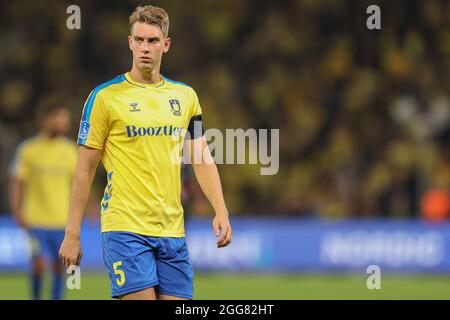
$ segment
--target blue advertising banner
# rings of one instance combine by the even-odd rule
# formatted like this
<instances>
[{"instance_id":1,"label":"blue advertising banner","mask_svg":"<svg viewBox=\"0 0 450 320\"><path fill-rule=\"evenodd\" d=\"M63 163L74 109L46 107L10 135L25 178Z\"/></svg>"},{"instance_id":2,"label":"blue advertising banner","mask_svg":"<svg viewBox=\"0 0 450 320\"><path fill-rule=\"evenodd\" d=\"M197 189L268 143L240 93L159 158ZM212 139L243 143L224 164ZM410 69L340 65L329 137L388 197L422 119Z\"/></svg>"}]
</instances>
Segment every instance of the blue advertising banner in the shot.
<instances>
[{"instance_id":1,"label":"blue advertising banner","mask_svg":"<svg viewBox=\"0 0 450 320\"><path fill-rule=\"evenodd\" d=\"M419 272L450 273L450 224L429 224L419 221L370 220L329 222L288 218L284 219L260 218L235 218L231 220L233 224L233 242L229 247L220 249L216 248L216 240L209 219L193 219L186 222L186 228L190 257L196 271L259 271L282 272L364 272L369 265L377 265L385 272ZM31 253L31 248L27 233L17 227L11 219L0 218L0 271L27 270ZM84 223L81 236L83 249L82 268L90 270L103 270L100 233L98 224Z\"/></svg>"}]
</instances>

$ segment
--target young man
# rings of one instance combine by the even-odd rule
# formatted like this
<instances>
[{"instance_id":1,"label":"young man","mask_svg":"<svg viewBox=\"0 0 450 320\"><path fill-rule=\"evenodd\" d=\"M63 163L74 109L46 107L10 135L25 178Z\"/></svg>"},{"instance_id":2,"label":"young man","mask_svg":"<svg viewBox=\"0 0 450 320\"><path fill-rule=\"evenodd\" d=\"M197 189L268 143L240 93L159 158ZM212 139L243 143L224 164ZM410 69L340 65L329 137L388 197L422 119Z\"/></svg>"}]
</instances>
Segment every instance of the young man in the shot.
<instances>
[{"instance_id":1,"label":"young man","mask_svg":"<svg viewBox=\"0 0 450 320\"><path fill-rule=\"evenodd\" d=\"M76 144L63 136L68 131L70 120L70 113L61 105L61 101L54 97L44 100L38 110L39 132L36 136L25 141L18 147L11 169L10 192L10 199L13 215L18 224L29 232L32 245L32 299L41 299L41 286L45 262L49 262L52 268L54 281L53 281L52 299L61 299L63 291L63 266L59 260L58 249L64 237L64 228L67 222L67 218L71 185L75 169L77 153Z\"/></svg>"},{"instance_id":2,"label":"young man","mask_svg":"<svg viewBox=\"0 0 450 320\"><path fill-rule=\"evenodd\" d=\"M201 154L200 162L191 160L197 180L216 213L213 225L218 247L225 247L231 242L232 234L216 165L207 160L212 159L202 130L193 130L201 124L201 109L195 91L185 84L168 79L160 74L162 55L170 49L171 40L168 36L169 18L163 9L151 6L139 6L129 18L131 33L127 41L134 57L131 71L99 86L91 92L84 107L79 134L79 155L73 187L66 234L60 249L60 257L66 266L79 264L82 254L80 243L80 226L94 175L100 159L106 168L108 181L101 204L102 241L104 261L110 276L113 297L124 299L193 299L193 271L189 259L185 239L183 211L180 199L180 162L174 160L177 148L185 139L184 152L193 160L195 154Z\"/></svg>"}]
</instances>

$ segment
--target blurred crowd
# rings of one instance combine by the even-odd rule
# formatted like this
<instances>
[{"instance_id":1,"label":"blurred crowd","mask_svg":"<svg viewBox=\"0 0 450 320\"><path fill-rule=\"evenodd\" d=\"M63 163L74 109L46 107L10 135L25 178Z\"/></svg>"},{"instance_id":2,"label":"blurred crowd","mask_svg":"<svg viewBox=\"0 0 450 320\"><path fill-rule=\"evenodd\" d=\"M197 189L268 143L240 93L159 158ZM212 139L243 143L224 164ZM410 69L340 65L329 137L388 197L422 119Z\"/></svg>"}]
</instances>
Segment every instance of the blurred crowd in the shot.
<instances>
[{"instance_id":1,"label":"blurred crowd","mask_svg":"<svg viewBox=\"0 0 450 320\"><path fill-rule=\"evenodd\" d=\"M163 61L162 73L170 78L188 83L197 91L203 110L205 128L280 128L280 170L276 176L261 176L258 165L219 165L226 200L231 214L250 215L285 215L326 218L450 216L450 2L444 0L412 1L293 0L281 1L255 0L199 0L195 1L151 1L167 10L171 20L169 33L172 38L172 48ZM35 133L35 107L42 98L54 92L63 93L73 114L73 128L71 136L75 141L83 102L92 88L131 68L131 57L127 43L129 14L141 1L76 1L81 9L81 30L68 30L66 25L68 1L24 1L3 2L0 14L0 212L10 212L7 197L7 169L17 144ZM211 208L203 196L190 168L183 169L183 200L188 214L204 216L211 214ZM366 7L375 3L381 7L381 30L368 30ZM101 172L95 182L92 210L97 210L105 181Z\"/></svg>"}]
</instances>

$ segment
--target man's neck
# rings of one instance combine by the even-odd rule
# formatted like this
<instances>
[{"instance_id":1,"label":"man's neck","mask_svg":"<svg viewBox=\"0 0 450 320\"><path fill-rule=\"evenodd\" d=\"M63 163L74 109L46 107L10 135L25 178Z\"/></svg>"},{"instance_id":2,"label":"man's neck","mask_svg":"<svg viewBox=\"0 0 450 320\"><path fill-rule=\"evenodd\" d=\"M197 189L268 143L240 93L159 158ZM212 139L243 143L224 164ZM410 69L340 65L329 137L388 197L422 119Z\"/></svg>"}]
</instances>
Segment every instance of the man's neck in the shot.
<instances>
[{"instance_id":1,"label":"man's neck","mask_svg":"<svg viewBox=\"0 0 450 320\"><path fill-rule=\"evenodd\" d=\"M39 135L45 139L49 139L48 140L54 139L58 137L58 134L55 133L50 131L50 130L41 129L39 132Z\"/></svg>"},{"instance_id":2,"label":"man's neck","mask_svg":"<svg viewBox=\"0 0 450 320\"><path fill-rule=\"evenodd\" d=\"M134 64L130 72L131 77L134 81L144 83L153 84L157 83L161 81L161 77L159 72L159 68L157 69L139 70Z\"/></svg>"}]
</instances>

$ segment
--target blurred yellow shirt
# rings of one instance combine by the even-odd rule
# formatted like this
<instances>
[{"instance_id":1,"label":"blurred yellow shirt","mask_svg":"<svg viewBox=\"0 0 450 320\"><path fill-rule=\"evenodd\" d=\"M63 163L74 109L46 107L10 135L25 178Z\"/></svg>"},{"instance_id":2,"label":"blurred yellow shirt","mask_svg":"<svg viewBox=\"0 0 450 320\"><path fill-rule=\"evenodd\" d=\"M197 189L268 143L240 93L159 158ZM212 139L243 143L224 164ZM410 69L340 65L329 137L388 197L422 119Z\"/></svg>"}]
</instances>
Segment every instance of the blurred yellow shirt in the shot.
<instances>
[{"instance_id":1,"label":"blurred yellow shirt","mask_svg":"<svg viewBox=\"0 0 450 320\"><path fill-rule=\"evenodd\" d=\"M195 121L201 121L201 110L195 90L185 84L162 77L159 83L149 84L133 81L127 72L99 86L92 91L85 104L80 125L78 144L102 150L101 160L107 172L107 183L101 203L101 218L102 232L115 231L124 231L150 236L173 237L181 237L185 236L184 225L184 213L180 198L181 186L180 170L181 163L175 159L182 154L181 147L187 131L191 132Z\"/></svg>"},{"instance_id":2,"label":"blurred yellow shirt","mask_svg":"<svg viewBox=\"0 0 450 320\"><path fill-rule=\"evenodd\" d=\"M74 175L77 157L77 149L76 144L65 137L59 137L51 139L38 135L34 137L26 140L19 145L11 167L13 175L24 182L24 196L22 206L22 213L26 222L32 227L36 228L53 229L64 229L67 221L72 180Z\"/></svg>"}]
</instances>

